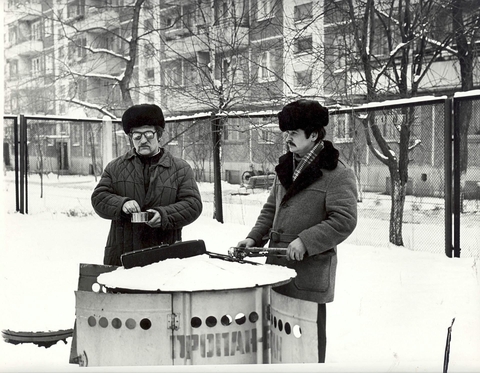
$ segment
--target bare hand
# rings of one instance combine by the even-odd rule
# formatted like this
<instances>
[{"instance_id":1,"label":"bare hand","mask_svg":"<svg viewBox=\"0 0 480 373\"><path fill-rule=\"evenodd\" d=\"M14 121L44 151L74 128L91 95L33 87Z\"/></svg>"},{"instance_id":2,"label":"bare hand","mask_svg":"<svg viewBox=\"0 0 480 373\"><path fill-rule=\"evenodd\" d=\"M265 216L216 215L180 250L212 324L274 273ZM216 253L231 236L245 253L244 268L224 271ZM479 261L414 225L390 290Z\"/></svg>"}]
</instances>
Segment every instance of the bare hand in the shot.
<instances>
[{"instance_id":1,"label":"bare hand","mask_svg":"<svg viewBox=\"0 0 480 373\"><path fill-rule=\"evenodd\" d=\"M301 240L300 238L297 238L288 245L287 252L287 258L290 260L295 260L299 261L303 260L304 256L307 251L305 246Z\"/></svg>"},{"instance_id":2,"label":"bare hand","mask_svg":"<svg viewBox=\"0 0 480 373\"><path fill-rule=\"evenodd\" d=\"M145 210L150 214L148 215L153 214L153 216L146 224L153 228L157 228L161 226L161 217L160 213L156 210L152 209L147 209L149 210Z\"/></svg>"},{"instance_id":3,"label":"bare hand","mask_svg":"<svg viewBox=\"0 0 480 373\"><path fill-rule=\"evenodd\" d=\"M126 202L125 202L123 206L122 207L122 211L127 214L129 214L141 212L141 209L138 203L134 200L130 200Z\"/></svg>"},{"instance_id":4,"label":"bare hand","mask_svg":"<svg viewBox=\"0 0 480 373\"><path fill-rule=\"evenodd\" d=\"M255 241L251 238L247 238L237 243L237 247L253 247L255 245Z\"/></svg>"}]
</instances>

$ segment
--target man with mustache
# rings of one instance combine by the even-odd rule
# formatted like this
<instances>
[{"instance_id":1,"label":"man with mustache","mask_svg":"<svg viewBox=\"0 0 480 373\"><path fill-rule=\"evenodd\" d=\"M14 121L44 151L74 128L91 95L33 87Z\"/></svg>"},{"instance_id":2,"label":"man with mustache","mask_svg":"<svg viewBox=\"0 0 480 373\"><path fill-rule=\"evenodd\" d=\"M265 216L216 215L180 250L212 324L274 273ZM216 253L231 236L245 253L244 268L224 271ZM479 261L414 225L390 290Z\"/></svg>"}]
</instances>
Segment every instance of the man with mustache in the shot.
<instances>
[{"instance_id":1,"label":"man with mustache","mask_svg":"<svg viewBox=\"0 0 480 373\"><path fill-rule=\"evenodd\" d=\"M159 106L152 104L141 104L127 108L122 117L123 130L131 139L132 149L107 165L98 184L94 190L91 199L93 207L99 216L112 221L105 249L104 264L121 266L121 254L132 251L164 244L172 244L181 240L181 228L196 220L201 215L202 207L201 196L190 165L182 159L173 156L159 144L165 127L163 112ZM131 223L131 214L145 211L150 213L150 220L144 224Z\"/></svg>"},{"instance_id":2,"label":"man with mustache","mask_svg":"<svg viewBox=\"0 0 480 373\"><path fill-rule=\"evenodd\" d=\"M326 341L326 303L333 302L337 260L337 245L346 239L355 229L357 221L357 192L354 174L339 158L339 153L330 141L324 140L329 119L328 110L317 101L302 99L288 104L278 113L279 127L285 135L289 151L280 158L275 170L277 175L268 198L261 211L254 226L245 240L240 241L236 246L247 247L262 246L269 242L269 247L288 248L286 257L267 257L267 263L286 266L296 270L297 276L287 284L275 287L274 291L293 298L317 304L318 362L325 363Z\"/></svg>"}]
</instances>

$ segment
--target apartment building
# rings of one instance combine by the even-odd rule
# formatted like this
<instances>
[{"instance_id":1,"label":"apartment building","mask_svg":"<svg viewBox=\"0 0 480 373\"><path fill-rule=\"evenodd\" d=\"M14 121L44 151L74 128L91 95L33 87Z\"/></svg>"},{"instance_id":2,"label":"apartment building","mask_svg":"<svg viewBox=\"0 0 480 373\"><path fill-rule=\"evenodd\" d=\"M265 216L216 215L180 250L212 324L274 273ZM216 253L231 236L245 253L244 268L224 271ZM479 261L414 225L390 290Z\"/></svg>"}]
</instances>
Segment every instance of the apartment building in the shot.
<instances>
[{"instance_id":1,"label":"apartment building","mask_svg":"<svg viewBox=\"0 0 480 373\"><path fill-rule=\"evenodd\" d=\"M133 103L155 102L163 108L167 117L179 119L167 125L165 138L171 151L195 163L199 156L193 145L202 141L208 145L209 121L193 119L200 114L266 113L248 118L231 117L224 121L223 154L224 169L237 180L239 174L253 166L258 169L271 170L283 148L274 115L285 103L301 97L314 98L327 105L361 102L365 99L365 85L362 70L351 64L356 57L353 48L353 36L343 15L348 2L340 0L212 0L207 2L196 0L145 0L139 10L138 24L135 24L135 0L8 0L5 4L5 113L100 117L106 114L119 117L127 105L126 94ZM42 130L54 166L75 172L84 172L89 162L79 162L81 170L75 166L74 157L90 157L94 148L101 152L101 132L84 124L44 123ZM432 47L430 57L434 59L429 74L418 91L423 94L448 94L460 88L458 62L448 49L437 55ZM346 151L351 147L358 124L351 115L333 116L327 135ZM390 112L378 116L378 121L390 143L398 140L394 130L402 114ZM391 56L381 32L376 32L372 44L377 68ZM439 12L432 36L440 40L449 32L449 14ZM118 151L129 145L119 129L114 136ZM385 96L393 99L395 92L387 78L383 80ZM474 15L478 13L477 1L469 1L466 10ZM375 164L375 160L363 151L362 164ZM437 115L433 112L422 117L423 122L430 121ZM480 76L477 68L474 73L475 86L479 84ZM417 125L413 138L424 136ZM436 165L435 156L431 154L432 166Z\"/></svg>"}]
</instances>

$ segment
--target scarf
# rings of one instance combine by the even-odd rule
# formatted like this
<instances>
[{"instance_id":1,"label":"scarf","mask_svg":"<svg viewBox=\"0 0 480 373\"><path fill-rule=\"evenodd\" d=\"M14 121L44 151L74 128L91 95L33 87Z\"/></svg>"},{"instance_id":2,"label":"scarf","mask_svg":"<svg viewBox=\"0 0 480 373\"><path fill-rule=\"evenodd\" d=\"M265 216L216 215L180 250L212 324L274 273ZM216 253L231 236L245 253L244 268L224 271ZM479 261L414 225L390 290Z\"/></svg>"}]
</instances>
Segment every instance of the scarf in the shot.
<instances>
[{"instance_id":1,"label":"scarf","mask_svg":"<svg viewBox=\"0 0 480 373\"><path fill-rule=\"evenodd\" d=\"M293 158L294 165L293 163L294 171L292 177L293 181L297 180L296 179L305 168L306 167L317 157L320 152L324 147L324 145L323 141L320 141L305 155L301 158L297 160L295 155ZM295 164L298 162L297 166L295 168Z\"/></svg>"}]
</instances>

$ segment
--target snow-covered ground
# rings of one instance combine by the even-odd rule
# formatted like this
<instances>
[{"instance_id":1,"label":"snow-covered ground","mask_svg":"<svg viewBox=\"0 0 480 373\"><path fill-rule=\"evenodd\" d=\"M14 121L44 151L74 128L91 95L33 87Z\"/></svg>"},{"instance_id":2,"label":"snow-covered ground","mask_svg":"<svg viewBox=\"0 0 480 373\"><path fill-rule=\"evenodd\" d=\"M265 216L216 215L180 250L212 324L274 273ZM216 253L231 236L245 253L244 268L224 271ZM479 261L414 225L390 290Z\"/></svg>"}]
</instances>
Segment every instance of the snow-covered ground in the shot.
<instances>
[{"instance_id":1,"label":"snow-covered ground","mask_svg":"<svg viewBox=\"0 0 480 373\"><path fill-rule=\"evenodd\" d=\"M453 320L449 372L480 372L480 288L479 273L475 259L466 257L451 259L442 254L442 248L436 253L388 245L388 224L380 220L361 218L355 234L338 248L339 261L335 301L327 306L327 364L302 364L301 371L332 372L438 372L442 372L447 331ZM51 176L45 180L44 198L40 199L40 188L33 175L29 184L29 215L15 213L15 196L10 174L2 183L2 210L0 262L0 329L19 331L42 331L72 328L75 317L75 298L80 263L102 263L104 246L110 222L93 215L89 196L95 183L92 177ZM224 184L224 225L212 219L213 186L202 182L201 189L205 204L202 216L184 230L184 240L203 239L209 251L224 253L247 234L268 194L261 189L247 195L235 194L243 191L234 185ZM141 371L223 371L300 371L300 366L245 366L132 368L126 367L83 368L68 363L71 341L69 337L66 344L60 342L49 348L26 344L14 345L0 341L0 371ZM480 242L478 225L472 224L466 235L476 244ZM425 240L436 240L435 234L428 234L431 228L418 224L416 235L423 233ZM361 237L369 237L385 244L372 246L359 244Z\"/></svg>"}]
</instances>

